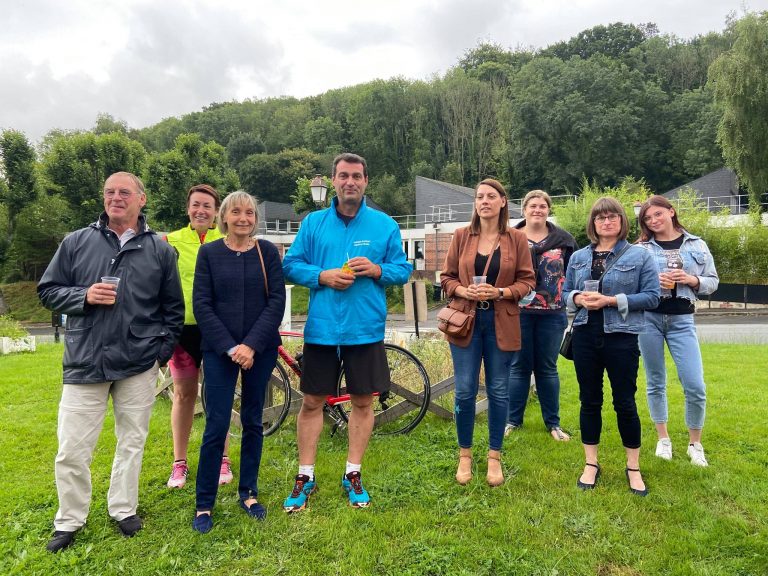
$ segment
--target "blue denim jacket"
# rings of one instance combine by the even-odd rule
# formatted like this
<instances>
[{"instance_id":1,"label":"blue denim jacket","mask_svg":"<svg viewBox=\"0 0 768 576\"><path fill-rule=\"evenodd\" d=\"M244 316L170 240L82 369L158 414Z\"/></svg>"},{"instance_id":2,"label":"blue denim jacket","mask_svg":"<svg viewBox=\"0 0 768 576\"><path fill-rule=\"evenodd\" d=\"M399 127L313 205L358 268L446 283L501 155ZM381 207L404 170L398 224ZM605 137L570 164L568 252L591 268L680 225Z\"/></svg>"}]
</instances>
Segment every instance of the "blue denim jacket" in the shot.
<instances>
[{"instance_id":1,"label":"blue denim jacket","mask_svg":"<svg viewBox=\"0 0 768 576\"><path fill-rule=\"evenodd\" d=\"M604 329L605 333L620 332L638 334L642 332L644 327L644 310L654 308L658 305L660 294L658 270L653 257L649 251L637 246L631 246L602 278L601 294L615 296L617 300L617 307L603 307ZM594 245L590 245L575 252L571 257L566 274L563 296L567 301L567 311L577 314L572 325L577 326L586 324L588 319L588 311L575 305L573 297L582 291L585 280L591 279L591 273ZM620 240L611 251L606 263L610 263L628 242Z\"/></svg>"},{"instance_id":2,"label":"blue denim jacket","mask_svg":"<svg viewBox=\"0 0 768 576\"><path fill-rule=\"evenodd\" d=\"M713 258L706 243L699 237L683 231L684 239L679 251L683 261L683 269L687 274L697 276L700 285L696 291L692 287L679 283L676 287L677 297L687 299L693 302L697 300L697 296L711 294L716 290L719 284L719 277L715 268ZM664 251L653 238L640 244L653 255L659 271L666 267L666 260L664 256Z\"/></svg>"}]
</instances>

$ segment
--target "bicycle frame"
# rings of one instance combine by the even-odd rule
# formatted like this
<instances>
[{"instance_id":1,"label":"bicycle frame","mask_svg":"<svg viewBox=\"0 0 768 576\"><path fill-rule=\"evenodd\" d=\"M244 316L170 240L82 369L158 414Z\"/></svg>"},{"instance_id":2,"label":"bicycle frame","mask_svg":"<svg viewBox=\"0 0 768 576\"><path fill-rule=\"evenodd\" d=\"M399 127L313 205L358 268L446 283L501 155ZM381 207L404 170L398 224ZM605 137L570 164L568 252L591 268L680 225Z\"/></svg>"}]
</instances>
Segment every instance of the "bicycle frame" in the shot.
<instances>
[{"instance_id":1,"label":"bicycle frame","mask_svg":"<svg viewBox=\"0 0 768 576\"><path fill-rule=\"evenodd\" d=\"M351 401L351 396L348 394L337 396L327 394L323 408L324 413L333 421L331 428L331 436L333 436L338 429L346 427L346 421L340 412L338 406ZM300 378L302 374L302 370L299 361L288 352L281 344L278 348L278 355L289 368ZM280 332L281 337L303 338L303 333L285 331ZM373 396L380 396L377 391Z\"/></svg>"},{"instance_id":2,"label":"bicycle frame","mask_svg":"<svg viewBox=\"0 0 768 576\"><path fill-rule=\"evenodd\" d=\"M278 347L278 354L286 364L297 376L301 377L301 367L298 360L294 358L282 345ZM326 396L326 403L332 407L351 401L351 394L345 394L337 396L331 395ZM296 332L280 331L281 338L283 336L298 338L303 338L303 334ZM379 392L374 392L372 396L379 397Z\"/></svg>"},{"instance_id":3,"label":"bicycle frame","mask_svg":"<svg viewBox=\"0 0 768 576\"><path fill-rule=\"evenodd\" d=\"M384 343L385 351L390 372L390 389L383 393L375 392L371 395L379 400L374 406L375 416L375 428L391 423L395 425L382 432L384 434L408 432L419 423L424 416L429 405L430 389L429 378L423 366L416 357L406 349L389 343ZM342 385L344 377L344 368L342 363L336 394L326 395L322 410L332 423L331 434L333 435L337 429L346 427L351 411L349 407L352 397ZM292 373L301 378L302 372L301 356L298 352L295 358L282 344L278 349L278 354L284 364ZM279 334L287 338L303 338L303 334L298 332L284 331ZM414 416L401 419L404 415L412 412ZM285 372L285 368L279 368Z\"/></svg>"}]
</instances>

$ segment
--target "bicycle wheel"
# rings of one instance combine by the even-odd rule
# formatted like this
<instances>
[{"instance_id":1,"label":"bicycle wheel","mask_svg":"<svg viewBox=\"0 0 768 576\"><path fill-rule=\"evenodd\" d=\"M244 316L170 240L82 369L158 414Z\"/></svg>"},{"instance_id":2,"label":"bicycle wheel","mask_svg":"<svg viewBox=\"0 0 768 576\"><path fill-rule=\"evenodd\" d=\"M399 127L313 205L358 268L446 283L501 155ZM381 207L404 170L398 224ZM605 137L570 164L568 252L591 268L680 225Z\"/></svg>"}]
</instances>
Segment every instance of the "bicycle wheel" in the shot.
<instances>
[{"instance_id":1,"label":"bicycle wheel","mask_svg":"<svg viewBox=\"0 0 768 576\"><path fill-rule=\"evenodd\" d=\"M374 398L374 433L381 435L404 433L411 431L423 419L429 404L431 388L428 375L420 361L409 351L396 345L384 343L390 375L390 391ZM337 386L337 396L348 394L343 366ZM348 420L350 407L349 403L337 404L344 419Z\"/></svg>"},{"instance_id":2,"label":"bicycle wheel","mask_svg":"<svg viewBox=\"0 0 768 576\"><path fill-rule=\"evenodd\" d=\"M275 432L287 417L291 401L291 388L289 384L289 379L285 369L278 360L268 382L263 413L264 436L268 436Z\"/></svg>"},{"instance_id":3,"label":"bicycle wheel","mask_svg":"<svg viewBox=\"0 0 768 576\"><path fill-rule=\"evenodd\" d=\"M280 426L287 416L290 405L290 387L288 383L288 378L283 367L278 363L273 370L267 385L263 415L263 432L264 436L270 435ZM240 417L242 389L241 377L239 375L235 387L229 435L235 437L240 437L242 425ZM203 370L200 396L205 409L205 379Z\"/></svg>"}]
</instances>

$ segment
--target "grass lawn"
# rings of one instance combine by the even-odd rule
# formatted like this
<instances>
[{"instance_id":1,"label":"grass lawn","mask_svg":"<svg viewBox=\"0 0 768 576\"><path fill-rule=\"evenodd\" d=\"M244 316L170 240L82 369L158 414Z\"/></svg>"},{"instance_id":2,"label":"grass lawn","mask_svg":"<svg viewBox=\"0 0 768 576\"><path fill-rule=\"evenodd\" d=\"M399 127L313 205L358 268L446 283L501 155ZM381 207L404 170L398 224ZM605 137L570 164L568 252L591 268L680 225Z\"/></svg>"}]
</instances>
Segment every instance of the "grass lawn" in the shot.
<instances>
[{"instance_id":1,"label":"grass lawn","mask_svg":"<svg viewBox=\"0 0 768 576\"><path fill-rule=\"evenodd\" d=\"M280 508L298 466L293 419L266 442L260 477L260 498L270 512L264 524L252 521L237 507L236 486L223 486L214 514L215 527L209 535L199 536L190 528L194 507L194 474L203 426L202 418L196 418L190 452L192 471L186 489L171 492L165 486L172 458L168 400L159 400L154 410L141 479L139 512L145 520L145 529L132 539L123 538L107 514L105 501L114 446L110 413L92 464L94 491L90 516L73 547L56 556L45 551L57 505L53 466L56 449L56 414L60 390L62 345L39 345L38 352L0 358L0 472L3 478L0 504L0 574L80 575L221 574L304 575L308 574L519 575L768 575L768 436L765 432L768 379L765 347L746 345L703 345L709 400L704 443L711 467L694 468L687 458L681 391L677 383L671 387L670 408L674 458L670 463L654 457L655 436L644 399L643 376L638 394L643 430L642 469L651 494L644 500L627 492L623 455L607 390L601 456L603 475L596 490L582 493L574 486L584 459L578 436L578 395L572 364L562 361L561 415L563 426L577 435L574 442L557 444L546 434L535 399L530 402L524 427L505 440L504 462L507 483L493 490L485 485L486 418L481 416L476 427L476 478L464 488L454 482L457 449L453 424L431 415L409 435L373 439L362 471L374 505L368 510L351 510L342 497L339 482L346 455L346 435L321 436L317 474L320 489L307 512L288 517ZM443 343L424 344L417 354L425 359L434 382L451 370ZM239 446L234 440L232 453L237 465Z\"/></svg>"}]
</instances>

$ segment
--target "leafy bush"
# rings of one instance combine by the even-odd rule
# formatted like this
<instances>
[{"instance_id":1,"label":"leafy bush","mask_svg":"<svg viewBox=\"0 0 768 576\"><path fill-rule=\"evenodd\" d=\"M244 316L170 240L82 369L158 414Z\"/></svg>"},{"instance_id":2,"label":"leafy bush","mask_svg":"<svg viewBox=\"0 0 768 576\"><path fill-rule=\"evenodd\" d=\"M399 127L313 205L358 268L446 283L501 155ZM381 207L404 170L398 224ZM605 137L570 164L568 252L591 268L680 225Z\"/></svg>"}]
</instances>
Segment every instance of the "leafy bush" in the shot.
<instances>
[{"instance_id":1,"label":"leafy bush","mask_svg":"<svg viewBox=\"0 0 768 576\"><path fill-rule=\"evenodd\" d=\"M14 339L24 337L28 335L28 333L19 322L15 320L10 316L6 315L2 315L0 318L0 337L6 337Z\"/></svg>"},{"instance_id":2,"label":"leafy bush","mask_svg":"<svg viewBox=\"0 0 768 576\"><path fill-rule=\"evenodd\" d=\"M768 226L763 225L759 211L753 211L745 218L734 221L726 210L714 215L697 199L694 190L682 192L675 202L681 224L691 233L701 237L707 244L711 252L721 281L731 283L768 284ZM586 234L586 224L591 207L598 198L608 195L617 199L624 207L630 222L628 240L633 243L639 236L638 225L634 216L633 205L635 201L643 201L653 193L642 182L626 177L619 186L602 188L583 180L581 194L577 197L555 205L553 211L557 224L570 232L582 248L590 242Z\"/></svg>"},{"instance_id":3,"label":"leafy bush","mask_svg":"<svg viewBox=\"0 0 768 576\"><path fill-rule=\"evenodd\" d=\"M558 226L562 227L573 235L579 247L584 247L590 243L586 231L587 220L592 206L596 200L604 196L612 196L622 204L626 212L630 226L628 239L631 243L637 239L639 232L633 209L634 203L643 201L653 193L642 181L627 176L618 187L607 187L601 188L583 178L581 192L577 197L555 205L552 211Z\"/></svg>"}]
</instances>

